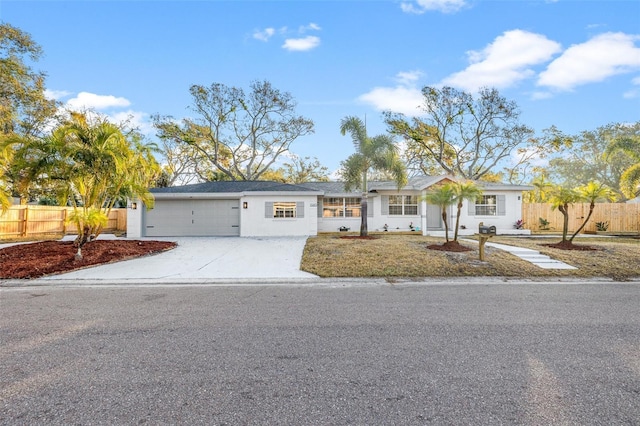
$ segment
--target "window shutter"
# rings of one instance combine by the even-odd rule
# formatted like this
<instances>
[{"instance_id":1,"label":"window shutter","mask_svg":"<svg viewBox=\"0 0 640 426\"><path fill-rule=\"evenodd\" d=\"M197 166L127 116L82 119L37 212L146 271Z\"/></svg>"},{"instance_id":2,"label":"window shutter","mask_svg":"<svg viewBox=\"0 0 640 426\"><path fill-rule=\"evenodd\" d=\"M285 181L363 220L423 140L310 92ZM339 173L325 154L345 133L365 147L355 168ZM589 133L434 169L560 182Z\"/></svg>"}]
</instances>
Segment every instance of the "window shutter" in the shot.
<instances>
[{"instance_id":1,"label":"window shutter","mask_svg":"<svg viewBox=\"0 0 640 426\"><path fill-rule=\"evenodd\" d=\"M374 215L374 202L372 198L368 198L367 201L367 217L373 217Z\"/></svg>"},{"instance_id":2,"label":"window shutter","mask_svg":"<svg viewBox=\"0 0 640 426\"><path fill-rule=\"evenodd\" d=\"M504 195L497 195L497 215L501 216L505 216L506 214L506 196Z\"/></svg>"},{"instance_id":3,"label":"window shutter","mask_svg":"<svg viewBox=\"0 0 640 426\"><path fill-rule=\"evenodd\" d=\"M323 199L322 197L318 197L317 206L317 216L318 218L322 218L323 216Z\"/></svg>"},{"instance_id":4,"label":"window shutter","mask_svg":"<svg viewBox=\"0 0 640 426\"><path fill-rule=\"evenodd\" d=\"M468 200L468 215L471 216L475 216L476 204L476 200Z\"/></svg>"},{"instance_id":5,"label":"window shutter","mask_svg":"<svg viewBox=\"0 0 640 426\"><path fill-rule=\"evenodd\" d=\"M388 215L389 213L389 196L387 195L382 195L381 198L381 214L384 215Z\"/></svg>"},{"instance_id":6,"label":"window shutter","mask_svg":"<svg viewBox=\"0 0 640 426\"><path fill-rule=\"evenodd\" d=\"M273 206L273 202L265 202L265 218L272 218L274 217Z\"/></svg>"},{"instance_id":7,"label":"window shutter","mask_svg":"<svg viewBox=\"0 0 640 426\"><path fill-rule=\"evenodd\" d=\"M304 214L305 204L304 202L296 202L296 217L299 218L304 218Z\"/></svg>"}]
</instances>

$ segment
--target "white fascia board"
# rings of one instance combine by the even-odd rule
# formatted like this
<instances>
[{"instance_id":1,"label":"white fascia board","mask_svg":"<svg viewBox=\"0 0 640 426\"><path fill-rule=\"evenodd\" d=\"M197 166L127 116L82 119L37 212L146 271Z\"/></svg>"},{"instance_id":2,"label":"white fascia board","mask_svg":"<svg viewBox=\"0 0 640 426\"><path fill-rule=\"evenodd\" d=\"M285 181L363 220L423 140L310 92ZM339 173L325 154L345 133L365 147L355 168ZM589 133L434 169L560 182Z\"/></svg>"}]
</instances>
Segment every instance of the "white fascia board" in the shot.
<instances>
[{"instance_id":1,"label":"white fascia board","mask_svg":"<svg viewBox=\"0 0 640 426\"><path fill-rule=\"evenodd\" d=\"M485 191L527 191L534 190L535 187L527 185L514 185L506 184L502 185L498 184L483 186L480 184L479 186Z\"/></svg>"},{"instance_id":2,"label":"white fascia board","mask_svg":"<svg viewBox=\"0 0 640 426\"><path fill-rule=\"evenodd\" d=\"M238 194L244 196L317 196L324 195L324 191L246 191Z\"/></svg>"},{"instance_id":3,"label":"white fascia board","mask_svg":"<svg viewBox=\"0 0 640 426\"><path fill-rule=\"evenodd\" d=\"M151 193L156 200L169 199L233 199L239 199L244 194L240 193L155 193Z\"/></svg>"}]
</instances>

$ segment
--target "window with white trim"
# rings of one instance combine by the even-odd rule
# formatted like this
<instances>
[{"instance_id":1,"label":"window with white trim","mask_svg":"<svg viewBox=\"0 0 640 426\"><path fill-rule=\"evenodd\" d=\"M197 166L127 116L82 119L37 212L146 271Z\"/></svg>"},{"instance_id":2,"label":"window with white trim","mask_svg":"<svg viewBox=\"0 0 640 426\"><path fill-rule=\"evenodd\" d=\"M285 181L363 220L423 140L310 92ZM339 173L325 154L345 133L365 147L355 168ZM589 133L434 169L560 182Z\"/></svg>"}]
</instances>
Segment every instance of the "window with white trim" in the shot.
<instances>
[{"instance_id":1,"label":"window with white trim","mask_svg":"<svg viewBox=\"0 0 640 426\"><path fill-rule=\"evenodd\" d=\"M356 197L325 197L323 200L323 208L322 217L327 218L356 217L361 217L361 208L360 199Z\"/></svg>"},{"instance_id":2,"label":"window with white trim","mask_svg":"<svg viewBox=\"0 0 640 426\"><path fill-rule=\"evenodd\" d=\"M273 202L273 218L297 218L297 202Z\"/></svg>"},{"instance_id":3,"label":"window with white trim","mask_svg":"<svg viewBox=\"0 0 640 426\"><path fill-rule=\"evenodd\" d=\"M418 197L415 195L389 195L389 206L388 215L418 215Z\"/></svg>"},{"instance_id":4,"label":"window with white trim","mask_svg":"<svg viewBox=\"0 0 640 426\"><path fill-rule=\"evenodd\" d=\"M497 195L482 195L476 200L475 209L475 215L480 216L493 216L497 215Z\"/></svg>"}]
</instances>

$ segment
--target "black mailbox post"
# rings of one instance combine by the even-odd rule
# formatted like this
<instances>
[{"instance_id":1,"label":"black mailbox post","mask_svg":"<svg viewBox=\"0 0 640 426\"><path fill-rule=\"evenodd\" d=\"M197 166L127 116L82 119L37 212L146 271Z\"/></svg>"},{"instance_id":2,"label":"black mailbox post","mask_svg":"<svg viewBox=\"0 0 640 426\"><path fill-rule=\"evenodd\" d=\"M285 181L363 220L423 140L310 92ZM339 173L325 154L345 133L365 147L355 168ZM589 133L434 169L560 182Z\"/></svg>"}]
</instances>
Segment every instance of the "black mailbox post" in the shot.
<instances>
[{"instance_id":1,"label":"black mailbox post","mask_svg":"<svg viewBox=\"0 0 640 426\"><path fill-rule=\"evenodd\" d=\"M479 234L484 235L496 235L496 227L494 226L484 226L482 222L479 225Z\"/></svg>"},{"instance_id":2,"label":"black mailbox post","mask_svg":"<svg viewBox=\"0 0 640 426\"><path fill-rule=\"evenodd\" d=\"M485 244L489 238L496 235L496 226L484 226L483 222L479 222L479 234L478 232L479 239L479 259L484 262L484 248Z\"/></svg>"}]
</instances>

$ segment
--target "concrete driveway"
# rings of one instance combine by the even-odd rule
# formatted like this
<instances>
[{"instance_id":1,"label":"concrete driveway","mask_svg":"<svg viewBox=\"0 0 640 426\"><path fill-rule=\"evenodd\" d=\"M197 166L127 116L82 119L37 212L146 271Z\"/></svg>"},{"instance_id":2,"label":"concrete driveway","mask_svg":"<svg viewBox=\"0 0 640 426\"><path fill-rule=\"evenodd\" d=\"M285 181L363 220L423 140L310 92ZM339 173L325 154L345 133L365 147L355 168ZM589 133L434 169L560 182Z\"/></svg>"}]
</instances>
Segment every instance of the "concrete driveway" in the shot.
<instances>
[{"instance_id":1,"label":"concrete driveway","mask_svg":"<svg viewBox=\"0 0 640 426\"><path fill-rule=\"evenodd\" d=\"M239 280L287 280L312 279L318 277L312 274L300 271L300 264L304 247L306 242L306 237L239 238L232 237L178 237L174 238L152 238L156 240L174 241L179 244L175 249L156 255L85 269L40 279L44 281L88 280L103 281L120 281L135 280L139 282L200 282Z\"/></svg>"}]
</instances>

